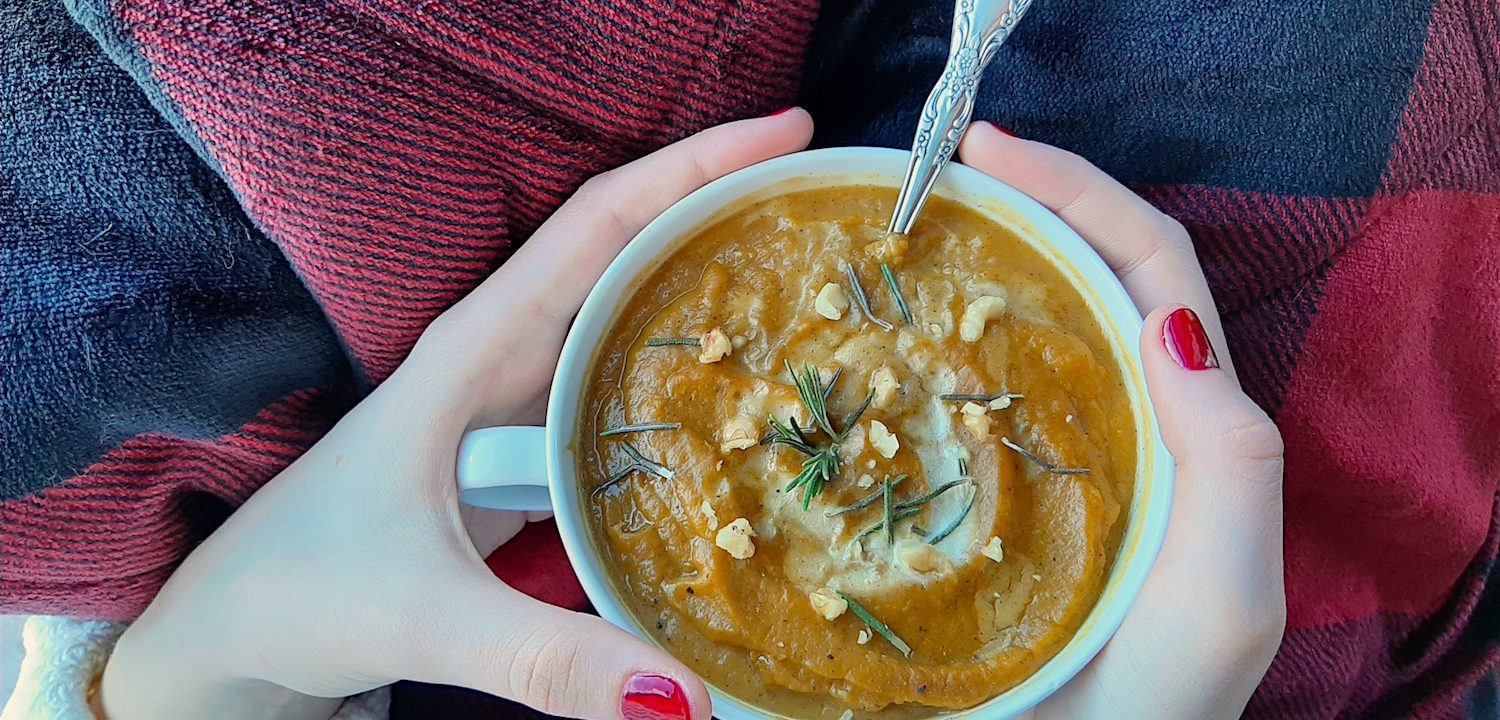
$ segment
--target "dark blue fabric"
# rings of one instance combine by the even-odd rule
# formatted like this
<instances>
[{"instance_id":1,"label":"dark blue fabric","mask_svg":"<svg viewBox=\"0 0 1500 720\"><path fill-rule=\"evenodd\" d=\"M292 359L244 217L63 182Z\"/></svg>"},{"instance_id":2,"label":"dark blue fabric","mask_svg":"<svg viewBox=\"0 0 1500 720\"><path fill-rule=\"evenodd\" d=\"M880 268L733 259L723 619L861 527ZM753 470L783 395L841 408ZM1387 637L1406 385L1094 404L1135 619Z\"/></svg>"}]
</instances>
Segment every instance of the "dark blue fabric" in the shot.
<instances>
[{"instance_id":1,"label":"dark blue fabric","mask_svg":"<svg viewBox=\"0 0 1500 720\"><path fill-rule=\"evenodd\" d=\"M1074 150L1122 180L1140 183L1201 184L1286 195L1361 197L1375 193L1423 50L1430 14L1430 0L1355 0L1343 3L1271 3L1243 0L1188 0L1183 2L1121 3L1110 0L1037 0L985 76L976 113L1020 135ZM804 82L803 101L818 122L817 145L869 144L908 148L919 111L946 58L953 4L945 1L828 0L823 6Z\"/></svg>"},{"instance_id":2,"label":"dark blue fabric","mask_svg":"<svg viewBox=\"0 0 1500 720\"><path fill-rule=\"evenodd\" d=\"M267 405L298 389L353 384L349 366L320 309L273 245L245 218L230 190L150 104L142 90L54 0L21 0L6 5L3 27L4 91L3 181L0 185L0 266L3 270L3 419L4 445L3 496L10 499L69 478L124 440L143 432L162 432L188 438L214 438L234 430Z\"/></svg>"}]
</instances>

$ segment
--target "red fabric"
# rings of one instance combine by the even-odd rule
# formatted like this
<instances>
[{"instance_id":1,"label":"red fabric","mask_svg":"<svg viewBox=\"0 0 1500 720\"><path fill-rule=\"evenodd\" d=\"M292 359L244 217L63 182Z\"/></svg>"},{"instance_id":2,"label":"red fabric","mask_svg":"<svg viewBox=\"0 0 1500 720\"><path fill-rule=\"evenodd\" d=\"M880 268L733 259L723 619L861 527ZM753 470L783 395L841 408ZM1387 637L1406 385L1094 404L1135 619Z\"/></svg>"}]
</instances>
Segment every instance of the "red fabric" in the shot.
<instances>
[{"instance_id":1,"label":"red fabric","mask_svg":"<svg viewBox=\"0 0 1500 720\"><path fill-rule=\"evenodd\" d=\"M129 40L150 74L139 78L194 130L260 229L276 242L317 299L365 380L377 384L399 364L427 323L497 267L584 179L710 125L790 106L817 6L814 0L713 0L709 2L500 2L453 0L431 3L118 0L103 21ZM348 406L347 398L318 405L299 395L269 409L241 432L213 443L146 434L124 444L79 475L39 494L4 502L3 540L6 608L126 619L139 613L182 557L231 509L308 447ZM536 527L490 562L501 576L547 601L578 609L587 605L554 532ZM103 542L80 527L102 528Z\"/></svg>"},{"instance_id":2,"label":"red fabric","mask_svg":"<svg viewBox=\"0 0 1500 720\"><path fill-rule=\"evenodd\" d=\"M515 589L543 602L579 611L588 609L589 604L579 581L572 569L561 543L554 520L537 523L531 523L516 536L494 552L487 560L488 565L500 579Z\"/></svg>"},{"instance_id":3,"label":"red fabric","mask_svg":"<svg viewBox=\"0 0 1500 720\"><path fill-rule=\"evenodd\" d=\"M6 609L114 620L131 620L142 612L184 556L238 505L319 439L350 405L343 393L322 390L300 392L266 409L237 433L209 442L152 434L132 438L67 483L6 502L0 508L0 547L3 551Z\"/></svg>"}]
</instances>

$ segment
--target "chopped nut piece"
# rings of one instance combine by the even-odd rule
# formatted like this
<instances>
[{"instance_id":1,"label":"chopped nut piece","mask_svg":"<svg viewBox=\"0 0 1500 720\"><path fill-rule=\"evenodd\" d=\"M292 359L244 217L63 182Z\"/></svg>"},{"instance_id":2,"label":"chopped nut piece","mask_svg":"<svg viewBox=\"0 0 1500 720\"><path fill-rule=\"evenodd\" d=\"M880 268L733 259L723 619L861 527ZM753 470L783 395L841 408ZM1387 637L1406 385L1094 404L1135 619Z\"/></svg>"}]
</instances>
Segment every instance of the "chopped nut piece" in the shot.
<instances>
[{"instance_id":1,"label":"chopped nut piece","mask_svg":"<svg viewBox=\"0 0 1500 720\"><path fill-rule=\"evenodd\" d=\"M707 520L708 529L712 531L719 529L719 520L710 502L706 499L700 504L700 510Z\"/></svg>"},{"instance_id":2,"label":"chopped nut piece","mask_svg":"<svg viewBox=\"0 0 1500 720\"><path fill-rule=\"evenodd\" d=\"M736 519L718 531L715 537L715 543L718 547L727 551L731 557L741 560L751 558L755 552L755 547L752 539L756 535L747 519L742 517Z\"/></svg>"},{"instance_id":3,"label":"chopped nut piece","mask_svg":"<svg viewBox=\"0 0 1500 720\"><path fill-rule=\"evenodd\" d=\"M866 489L872 487L875 481L871 475L867 474L862 474L857 481L857 486L862 489Z\"/></svg>"},{"instance_id":4,"label":"chopped nut piece","mask_svg":"<svg viewBox=\"0 0 1500 720\"><path fill-rule=\"evenodd\" d=\"M1031 578L1035 581L1041 581L1042 577L1038 574L1033 574Z\"/></svg>"},{"instance_id":5,"label":"chopped nut piece","mask_svg":"<svg viewBox=\"0 0 1500 720\"><path fill-rule=\"evenodd\" d=\"M866 469L872 470L876 468L877 463L872 459L866 461Z\"/></svg>"},{"instance_id":6,"label":"chopped nut piece","mask_svg":"<svg viewBox=\"0 0 1500 720\"><path fill-rule=\"evenodd\" d=\"M839 718L839 720L853 720L854 714L852 709L846 709Z\"/></svg>"},{"instance_id":7,"label":"chopped nut piece","mask_svg":"<svg viewBox=\"0 0 1500 720\"><path fill-rule=\"evenodd\" d=\"M873 393L871 404L875 409L884 409L889 407L900 390L900 386L892 369L887 366L882 366L872 374L869 386Z\"/></svg>"},{"instance_id":8,"label":"chopped nut piece","mask_svg":"<svg viewBox=\"0 0 1500 720\"><path fill-rule=\"evenodd\" d=\"M961 339L966 342L975 342L982 336L989 320L1000 317L1006 306L1005 298L991 295L986 295L978 298L970 303L966 308L961 318L959 327Z\"/></svg>"},{"instance_id":9,"label":"chopped nut piece","mask_svg":"<svg viewBox=\"0 0 1500 720\"><path fill-rule=\"evenodd\" d=\"M1003 561L1004 554L1002 540L998 537L992 537L987 543L981 551L981 554L998 563Z\"/></svg>"},{"instance_id":10,"label":"chopped nut piece","mask_svg":"<svg viewBox=\"0 0 1500 720\"><path fill-rule=\"evenodd\" d=\"M733 347L732 342L722 329L716 327L702 334L700 339L701 349L698 357L699 363L706 364L717 362L732 353Z\"/></svg>"},{"instance_id":11,"label":"chopped nut piece","mask_svg":"<svg viewBox=\"0 0 1500 720\"><path fill-rule=\"evenodd\" d=\"M1068 414L1065 418L1065 423L1072 423L1074 418L1073 414Z\"/></svg>"},{"instance_id":12,"label":"chopped nut piece","mask_svg":"<svg viewBox=\"0 0 1500 720\"><path fill-rule=\"evenodd\" d=\"M901 540L896 543L894 554L896 563L917 576L928 576L944 574L953 570L952 562L944 553L926 542L918 540Z\"/></svg>"},{"instance_id":13,"label":"chopped nut piece","mask_svg":"<svg viewBox=\"0 0 1500 720\"><path fill-rule=\"evenodd\" d=\"M732 346L736 349L743 349L748 343L748 338L743 335L737 335L732 338Z\"/></svg>"},{"instance_id":14,"label":"chopped nut piece","mask_svg":"<svg viewBox=\"0 0 1500 720\"><path fill-rule=\"evenodd\" d=\"M820 315L830 320L839 321L849 308L850 304L840 285L833 283L826 283L815 298L815 311Z\"/></svg>"},{"instance_id":15,"label":"chopped nut piece","mask_svg":"<svg viewBox=\"0 0 1500 720\"><path fill-rule=\"evenodd\" d=\"M857 639L857 643L861 645L867 644L871 638L871 633L865 629L861 629L858 634Z\"/></svg>"},{"instance_id":16,"label":"chopped nut piece","mask_svg":"<svg viewBox=\"0 0 1500 720\"><path fill-rule=\"evenodd\" d=\"M873 419L870 423L869 438L869 443L876 452L886 459L891 459L899 449L900 445L896 436L881 422Z\"/></svg>"},{"instance_id":17,"label":"chopped nut piece","mask_svg":"<svg viewBox=\"0 0 1500 720\"><path fill-rule=\"evenodd\" d=\"M748 449L758 444L759 440L757 433L758 425L750 415L740 414L727 422L721 430L720 443L721 451L726 452Z\"/></svg>"},{"instance_id":18,"label":"chopped nut piece","mask_svg":"<svg viewBox=\"0 0 1500 720\"><path fill-rule=\"evenodd\" d=\"M989 435L991 422L985 406L972 402L966 402L960 409L964 426L973 434L976 439L986 439Z\"/></svg>"},{"instance_id":19,"label":"chopped nut piece","mask_svg":"<svg viewBox=\"0 0 1500 720\"><path fill-rule=\"evenodd\" d=\"M809 600L814 610L827 620L835 619L844 613L848 607L848 602L835 591L826 587L822 587L809 594Z\"/></svg>"},{"instance_id":20,"label":"chopped nut piece","mask_svg":"<svg viewBox=\"0 0 1500 720\"><path fill-rule=\"evenodd\" d=\"M989 410L1003 410L1009 408L1012 404L1013 400L1022 398L1024 396L1017 394L1008 393L998 396L989 402Z\"/></svg>"}]
</instances>

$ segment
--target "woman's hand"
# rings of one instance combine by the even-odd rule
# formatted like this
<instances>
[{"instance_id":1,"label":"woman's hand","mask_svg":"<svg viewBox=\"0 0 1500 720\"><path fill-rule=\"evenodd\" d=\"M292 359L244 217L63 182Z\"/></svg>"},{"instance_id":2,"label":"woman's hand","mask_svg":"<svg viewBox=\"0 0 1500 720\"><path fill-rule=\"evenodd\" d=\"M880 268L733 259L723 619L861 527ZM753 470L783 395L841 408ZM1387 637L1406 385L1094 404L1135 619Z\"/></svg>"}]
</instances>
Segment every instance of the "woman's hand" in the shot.
<instances>
[{"instance_id":1,"label":"woman's hand","mask_svg":"<svg viewBox=\"0 0 1500 720\"><path fill-rule=\"evenodd\" d=\"M521 527L526 518L508 513L461 514L455 482L456 449L465 430L483 425L538 423L568 325L598 277L630 237L669 205L717 176L804 147L812 134L809 115L797 111L713 128L588 182L493 276L434 322L399 369L301 458L261 489L185 560L140 619L124 634L104 674L102 699L109 718L327 718L343 697L404 679L462 686L517 700L550 714L589 718L710 718L706 689L686 666L650 645L600 620L535 602L495 579L482 558Z\"/></svg>"},{"instance_id":2,"label":"woman's hand","mask_svg":"<svg viewBox=\"0 0 1500 720\"><path fill-rule=\"evenodd\" d=\"M1165 443L1177 461L1176 487L1165 545L1139 597L1118 632L1098 657L1074 680L1036 710L1036 718L1238 718L1279 647L1286 617L1282 565L1282 441L1274 424L1240 389L1226 348L1218 314L1188 236L1182 227L1083 159L1050 146L1009 137L987 123L975 123L959 150L964 163L1005 181L1053 210L1088 242L1114 270L1146 319L1141 344L1146 380Z\"/></svg>"}]
</instances>

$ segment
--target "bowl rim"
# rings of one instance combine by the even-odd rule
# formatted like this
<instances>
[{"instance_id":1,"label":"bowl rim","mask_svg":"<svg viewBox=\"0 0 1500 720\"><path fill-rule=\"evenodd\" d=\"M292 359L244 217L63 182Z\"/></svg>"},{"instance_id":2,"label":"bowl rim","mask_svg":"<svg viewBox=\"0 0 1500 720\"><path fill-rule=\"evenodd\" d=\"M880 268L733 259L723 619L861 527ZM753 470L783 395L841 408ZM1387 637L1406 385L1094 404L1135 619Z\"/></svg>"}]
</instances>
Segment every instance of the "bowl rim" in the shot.
<instances>
[{"instance_id":1,"label":"bowl rim","mask_svg":"<svg viewBox=\"0 0 1500 720\"><path fill-rule=\"evenodd\" d=\"M1121 541L1099 597L1076 632L1055 655L1022 682L976 706L958 711L933 710L932 717L1001 720L1018 716L1037 705L1078 674L1106 646L1138 596L1164 542L1173 491L1175 464L1163 445L1140 363L1142 316L1112 270L1076 232L1048 209L1006 183L956 162L943 171L933 194L959 202L1014 230L1057 265L1090 305L1126 376L1132 409L1138 425L1136 485ZM710 182L668 208L645 227L621 250L589 293L567 337L548 398L546 446L549 488L559 533L579 581L601 617L654 645L660 645L641 627L615 590L582 510L575 465L579 406L600 345L623 303L680 244L720 218L754 202L806 187L873 184L897 187L910 154L889 148L840 147L797 152L757 163ZM705 680L714 703L714 716L726 720L744 720L786 716L753 706Z\"/></svg>"}]
</instances>

